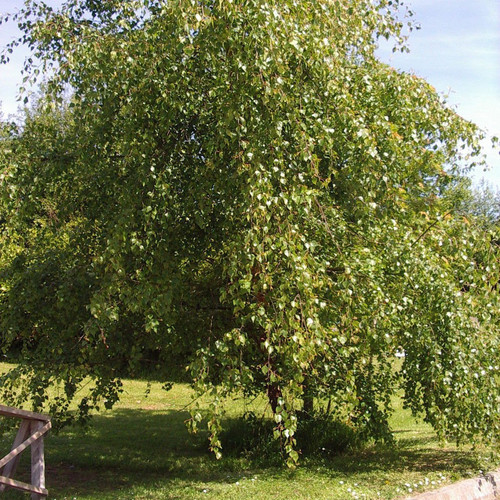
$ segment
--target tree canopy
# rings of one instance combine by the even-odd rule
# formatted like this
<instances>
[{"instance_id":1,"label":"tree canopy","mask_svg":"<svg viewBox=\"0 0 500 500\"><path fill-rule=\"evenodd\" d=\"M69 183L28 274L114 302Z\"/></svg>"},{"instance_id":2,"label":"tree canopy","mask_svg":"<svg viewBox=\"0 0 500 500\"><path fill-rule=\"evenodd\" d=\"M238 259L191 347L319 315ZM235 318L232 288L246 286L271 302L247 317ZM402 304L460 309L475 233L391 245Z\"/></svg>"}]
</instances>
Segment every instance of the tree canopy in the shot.
<instances>
[{"instance_id":1,"label":"tree canopy","mask_svg":"<svg viewBox=\"0 0 500 500\"><path fill-rule=\"evenodd\" d=\"M233 0L119 1L67 0L58 11L32 0L15 16L36 58L27 68L30 78L46 75L45 93L18 127L4 124L1 146L1 199L0 350L20 350L24 361L2 378L2 394L16 403L28 399L65 419L70 401L76 400L82 419L94 407L111 405L119 398L120 377L147 361L161 370L187 364L195 392L211 396L210 412L202 415L194 407L192 425L207 418L213 452L220 454L219 430L225 397L266 395L291 464L298 458L294 437L298 409L325 402L360 431L375 437L388 437L392 396L403 386L405 404L430 422L441 435L458 439L498 433L499 401L498 381L499 271L498 227L474 224L474 214L464 215L449 193L466 169L481 161L481 130L457 115L428 82L380 62L374 53L380 36L404 43L399 0ZM95 382L84 395L77 389L90 378ZM59 387L56 399L47 398L48 387ZM401 367L395 360L396 352L405 353Z\"/></svg>"}]
</instances>

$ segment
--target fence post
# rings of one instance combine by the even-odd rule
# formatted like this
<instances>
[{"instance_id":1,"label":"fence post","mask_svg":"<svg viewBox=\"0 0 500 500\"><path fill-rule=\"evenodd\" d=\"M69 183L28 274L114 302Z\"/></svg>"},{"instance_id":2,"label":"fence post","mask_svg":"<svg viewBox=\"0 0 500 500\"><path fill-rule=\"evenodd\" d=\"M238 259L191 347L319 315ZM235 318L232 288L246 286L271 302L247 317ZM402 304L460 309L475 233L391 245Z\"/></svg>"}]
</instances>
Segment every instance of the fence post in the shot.
<instances>
[{"instance_id":1,"label":"fence post","mask_svg":"<svg viewBox=\"0 0 500 500\"><path fill-rule=\"evenodd\" d=\"M32 485L41 489L45 489L45 474L44 451L44 447L43 436L31 445L31 483ZM31 421L31 431L33 435L36 431L40 431L44 424L39 421ZM42 500L45 496L40 495L37 493L32 493L31 496L32 500Z\"/></svg>"},{"instance_id":2,"label":"fence post","mask_svg":"<svg viewBox=\"0 0 500 500\"><path fill-rule=\"evenodd\" d=\"M20 490L30 492L32 500L42 500L46 498L48 493L45 487L45 474L44 447L43 436L51 427L50 417L46 415L36 413L0 405L0 415L17 418L21 419L21 423L10 452L0 460L0 471L2 471L2 475L0 475L0 493L9 487ZM12 477L16 470L21 454L28 446L31 446L31 484L15 480Z\"/></svg>"}]
</instances>

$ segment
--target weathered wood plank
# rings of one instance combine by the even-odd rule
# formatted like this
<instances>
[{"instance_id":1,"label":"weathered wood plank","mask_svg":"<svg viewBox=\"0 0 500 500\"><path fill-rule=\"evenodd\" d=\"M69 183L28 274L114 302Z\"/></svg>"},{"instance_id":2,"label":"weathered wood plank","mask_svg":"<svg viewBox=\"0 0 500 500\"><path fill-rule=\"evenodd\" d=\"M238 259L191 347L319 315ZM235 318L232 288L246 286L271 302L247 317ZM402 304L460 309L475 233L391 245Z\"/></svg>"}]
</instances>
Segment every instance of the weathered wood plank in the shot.
<instances>
[{"instance_id":1,"label":"weathered wood plank","mask_svg":"<svg viewBox=\"0 0 500 500\"><path fill-rule=\"evenodd\" d=\"M50 416L42 414L25 410L14 408L2 405L0 405L0 415L8 416L13 417L31 420L37 420L46 422L50 421Z\"/></svg>"},{"instance_id":2,"label":"weathered wood plank","mask_svg":"<svg viewBox=\"0 0 500 500\"><path fill-rule=\"evenodd\" d=\"M45 487L45 473L44 450L43 436L51 427L50 417L42 414L10 407L4 405L0 405L0 416L14 417L22 419L22 421L11 450L7 455L0 460L0 472L4 475L0 475L0 493L4 491L6 487L10 487L20 490L31 492L31 500L41 500L46 499L48 492ZM20 458L20 454L31 444L31 484L26 483L12 479L12 476L15 472Z\"/></svg>"},{"instance_id":3,"label":"weathered wood plank","mask_svg":"<svg viewBox=\"0 0 500 500\"><path fill-rule=\"evenodd\" d=\"M11 449L11 451L18 447L24 441L30 436L31 432L30 433L31 424L29 420L23 420L20 426ZM0 467L0 473L5 477L12 477L16 470L20 457L20 455L18 455L8 462L3 469L3 471ZM0 492L3 492L5 490L6 486L2 484L0 487Z\"/></svg>"},{"instance_id":4,"label":"weathered wood plank","mask_svg":"<svg viewBox=\"0 0 500 500\"><path fill-rule=\"evenodd\" d=\"M23 451L29 446L45 434L51 427L51 423L48 420L42 427L14 449L2 459L0 461L0 467L4 467L11 460L18 455Z\"/></svg>"},{"instance_id":5,"label":"weathered wood plank","mask_svg":"<svg viewBox=\"0 0 500 500\"><path fill-rule=\"evenodd\" d=\"M47 496L48 492L45 488L40 488L26 483L2 476L0 476L0 483L1 483L14 488L44 496Z\"/></svg>"},{"instance_id":6,"label":"weathered wood plank","mask_svg":"<svg viewBox=\"0 0 500 500\"><path fill-rule=\"evenodd\" d=\"M40 489L45 489L45 474L44 451L44 446L43 437L34 442L31 446L31 485ZM31 432L34 433L41 431L44 425L43 422L37 421L31 421ZM40 495L36 493L32 493L32 500L39 500L41 499Z\"/></svg>"}]
</instances>

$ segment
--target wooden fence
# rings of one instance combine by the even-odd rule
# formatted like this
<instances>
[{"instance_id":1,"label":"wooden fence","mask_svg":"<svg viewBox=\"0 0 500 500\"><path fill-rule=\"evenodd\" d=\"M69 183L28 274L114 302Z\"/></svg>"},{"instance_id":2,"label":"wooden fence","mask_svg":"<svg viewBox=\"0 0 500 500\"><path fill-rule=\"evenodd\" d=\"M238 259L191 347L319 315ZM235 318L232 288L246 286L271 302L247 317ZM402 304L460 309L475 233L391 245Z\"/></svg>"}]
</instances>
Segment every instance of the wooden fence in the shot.
<instances>
[{"instance_id":1,"label":"wooden fence","mask_svg":"<svg viewBox=\"0 0 500 500\"><path fill-rule=\"evenodd\" d=\"M50 416L0 405L0 415L10 417L21 419L21 423L10 452L0 460L0 493L9 487L31 493L32 500L37 500L46 499L48 491L45 488L45 470L43 437L51 427ZM20 458L20 454L31 445L31 484L12 479Z\"/></svg>"}]
</instances>

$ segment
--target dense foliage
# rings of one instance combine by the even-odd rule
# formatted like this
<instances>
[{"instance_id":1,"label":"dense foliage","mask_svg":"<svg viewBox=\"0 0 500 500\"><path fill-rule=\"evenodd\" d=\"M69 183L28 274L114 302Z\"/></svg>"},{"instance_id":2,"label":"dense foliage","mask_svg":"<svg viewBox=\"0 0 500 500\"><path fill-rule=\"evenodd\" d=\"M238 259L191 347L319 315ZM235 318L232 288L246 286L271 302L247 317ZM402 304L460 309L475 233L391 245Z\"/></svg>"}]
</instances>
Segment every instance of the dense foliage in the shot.
<instances>
[{"instance_id":1,"label":"dense foliage","mask_svg":"<svg viewBox=\"0 0 500 500\"><path fill-rule=\"evenodd\" d=\"M397 1L272 0L120 1L68 0L58 12L30 0L17 18L47 77L46 92L19 127L4 127L1 156L2 204L0 326L3 353L19 349L24 361L1 381L4 395L14 402L28 399L64 416L69 401L76 399L82 419L93 406L112 405L119 395L119 377L148 362L160 369L188 362L195 390L212 398L208 415L193 410L192 425L207 418L213 451L220 454L219 423L225 397L267 394L279 436L292 464L297 458L294 436L298 409L328 402L329 410L368 436L387 437L391 397L402 384L406 404L432 424L440 434L460 438L499 432L498 364L499 259L497 227L475 224L473 214L466 217L450 193L460 178L460 168L480 161L480 130L455 114L427 82L381 63L373 54L380 36L403 41ZM57 400L47 403L47 388L59 382ZM95 382L83 397L77 390L89 377ZM400 370L395 362L395 352L405 352Z\"/></svg>"}]
</instances>

